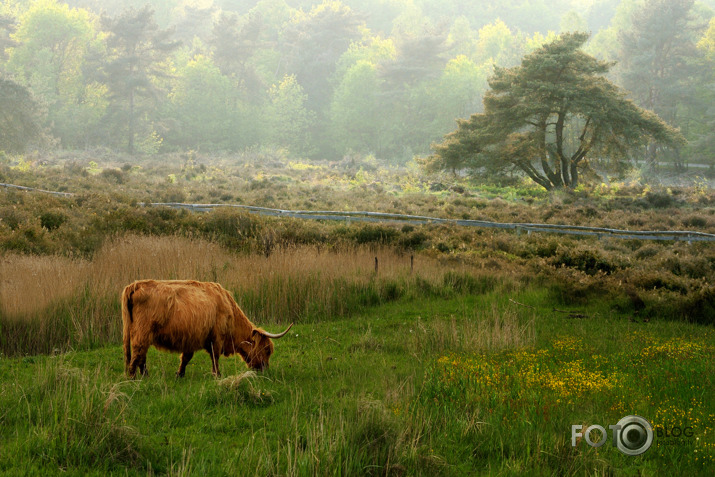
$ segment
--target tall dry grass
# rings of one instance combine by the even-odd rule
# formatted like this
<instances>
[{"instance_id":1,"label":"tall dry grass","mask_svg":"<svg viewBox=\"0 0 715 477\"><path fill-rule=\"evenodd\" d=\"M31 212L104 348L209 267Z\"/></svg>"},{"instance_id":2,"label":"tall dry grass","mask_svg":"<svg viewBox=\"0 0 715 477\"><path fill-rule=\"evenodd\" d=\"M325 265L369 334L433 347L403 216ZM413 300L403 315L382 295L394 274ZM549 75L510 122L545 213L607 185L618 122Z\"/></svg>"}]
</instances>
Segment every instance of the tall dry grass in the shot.
<instances>
[{"instance_id":1,"label":"tall dry grass","mask_svg":"<svg viewBox=\"0 0 715 477\"><path fill-rule=\"evenodd\" d=\"M54 256L5 255L0 261L0 351L9 354L50 351L75 346L92 346L119 340L121 332L119 296L124 286L137 279L189 279L218 282L233 292L239 304L255 323L284 323L289 321L322 320L345 316L362 308L393 300L410 293L437 292L445 287L459 291L482 291L483 284L491 285L491 281L474 281L465 266L447 265L425 256L417 257L412 270L410 257L392 249L354 246L337 251L313 246L278 248L268 256L261 254L236 254L208 241L183 237L126 236L107 242L91 261Z\"/></svg>"},{"instance_id":2,"label":"tall dry grass","mask_svg":"<svg viewBox=\"0 0 715 477\"><path fill-rule=\"evenodd\" d=\"M518 316L514 310L505 310L493 303L491 307L486 311L479 309L467 314L464 318L459 320L452 315L449 319L435 320L429 323L419 323L416 331L413 335L414 347L421 350L429 350L436 353L448 352L461 352L472 353L488 351L495 351L533 346L536 341L536 329L535 324L536 312L526 321Z\"/></svg>"},{"instance_id":3,"label":"tall dry grass","mask_svg":"<svg viewBox=\"0 0 715 477\"><path fill-rule=\"evenodd\" d=\"M89 271L89 263L83 260L73 259L59 256L43 257L13 254L0 256L0 313L7 317L16 317L25 316L42 309L54 303L59 299L70 296L83 286Z\"/></svg>"}]
</instances>

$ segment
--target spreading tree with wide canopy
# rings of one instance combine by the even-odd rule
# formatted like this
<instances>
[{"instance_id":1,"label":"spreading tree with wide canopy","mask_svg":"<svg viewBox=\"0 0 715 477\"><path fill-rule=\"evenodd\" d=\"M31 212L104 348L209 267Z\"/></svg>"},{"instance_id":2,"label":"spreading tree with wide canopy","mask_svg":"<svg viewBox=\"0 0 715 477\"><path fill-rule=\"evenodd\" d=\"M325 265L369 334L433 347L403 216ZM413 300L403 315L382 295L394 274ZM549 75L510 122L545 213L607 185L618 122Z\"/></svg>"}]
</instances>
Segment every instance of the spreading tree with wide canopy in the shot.
<instances>
[{"instance_id":1,"label":"spreading tree with wide canopy","mask_svg":"<svg viewBox=\"0 0 715 477\"><path fill-rule=\"evenodd\" d=\"M497 68L489 81L490 90L484 96L484 113L474 114L467 120L458 120L458 129L446 135L442 143L433 145L434 153L426 162L433 169L460 170L466 168L488 174L502 173L509 170L520 170L546 189L573 188L579 184L579 174L588 164L588 158L619 160L627 156L628 152L653 140L668 146L677 146L684 142L683 136L652 112L640 108L625 97L626 93L604 77L611 65L584 53L581 48L590 35L584 33L567 33L523 58L521 65L510 68Z\"/></svg>"}]
</instances>

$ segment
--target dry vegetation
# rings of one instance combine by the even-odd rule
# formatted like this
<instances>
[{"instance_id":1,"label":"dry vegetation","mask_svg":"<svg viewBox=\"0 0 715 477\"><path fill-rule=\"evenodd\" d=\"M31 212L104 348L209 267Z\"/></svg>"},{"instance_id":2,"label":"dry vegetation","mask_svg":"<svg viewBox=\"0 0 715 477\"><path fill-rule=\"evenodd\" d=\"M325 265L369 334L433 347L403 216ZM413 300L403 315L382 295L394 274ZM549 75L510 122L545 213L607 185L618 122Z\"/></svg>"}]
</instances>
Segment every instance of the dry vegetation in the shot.
<instances>
[{"instance_id":1,"label":"dry vegetation","mask_svg":"<svg viewBox=\"0 0 715 477\"><path fill-rule=\"evenodd\" d=\"M220 282L234 292L240 304L254 321L259 324L292 321L328 320L346 316L364 307L394 300L411 293L438 292L444 288L466 291L482 287L493 288L498 280L485 278L481 283L470 266L443 263L427 256L419 256L412 269L410 257L395 249L383 247L353 246L337 252L310 245L276 249L268 256L261 254L235 254L209 241L178 236L157 237L128 236L108 241L91 260L58 256L33 256L6 254L0 263L0 311L3 351L7 353L47 352L54 349L114 342L120 339L119 296L124 286L134 280L149 277L160 279L191 279Z\"/></svg>"},{"instance_id":2,"label":"dry vegetation","mask_svg":"<svg viewBox=\"0 0 715 477\"><path fill-rule=\"evenodd\" d=\"M47 352L72 346L93 346L118 339L117 298L122 287L137 278L185 278L218 281L230 289L256 323L330 320L363 308L412 295L484 292L501 285L507 291L528 286L547 287L554 306L580 307L597 301L636 321L659 318L712 323L715 316L715 247L710 243L658 242L570 237L550 234L518 235L514 232L442 225L351 224L262 217L227 208L204 213L138 205L142 201L224 202L299 209L368 210L508 222L553 223L647 230L693 230L715 234L715 193L700 180L687 188L653 189L633 181L550 194L519 183L506 187L479 185L451 176L429 177L412 168L386 168L367 158L348 158L338 163L300 163L270 152L255 152L228 159L184 154L130 164L111 154L95 163L84 154L0 163L0 181L76 193L70 198L6 189L0 189L0 350L6 353ZM374 273L374 257L379 257L379 274ZM415 256L415 271L411 273L409 256Z\"/></svg>"},{"instance_id":3,"label":"dry vegetation","mask_svg":"<svg viewBox=\"0 0 715 477\"><path fill-rule=\"evenodd\" d=\"M316 302L327 301L334 291L325 285L343 280L347 282L366 284L375 279L375 257L379 260L379 278L388 280L402 278L410 273L410 257L387 248L377 250L366 247L357 247L340 253L327 251L311 246L280 249L268 256L230 253L218 245L204 240L176 236L164 237L127 236L107 243L92 260L74 259L58 256L33 256L10 254L4 256L1 263L3 280L0 284L0 304L3 314L8 317L20 317L39 312L48 306L76 296L86 289L94 297L118 297L124 286L134 280L145 278L216 281L237 292L258 291L267 282L287 281L296 283L314 280L314 285L310 292ZM417 261L417 270L420 276L431 280L445 270L435 259L423 258ZM280 316L288 307L283 305L289 298L289 289L280 289L272 304L276 309L276 314L266 310L264 316Z\"/></svg>"}]
</instances>

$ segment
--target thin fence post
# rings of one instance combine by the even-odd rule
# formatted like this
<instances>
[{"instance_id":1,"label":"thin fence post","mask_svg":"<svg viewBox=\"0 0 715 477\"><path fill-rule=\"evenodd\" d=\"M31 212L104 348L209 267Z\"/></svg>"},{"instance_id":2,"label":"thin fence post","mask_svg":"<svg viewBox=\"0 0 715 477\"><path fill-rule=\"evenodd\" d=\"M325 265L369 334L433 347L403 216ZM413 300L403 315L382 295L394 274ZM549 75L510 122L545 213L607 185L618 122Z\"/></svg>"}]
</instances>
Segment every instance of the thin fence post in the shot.
<instances>
[{"instance_id":1,"label":"thin fence post","mask_svg":"<svg viewBox=\"0 0 715 477\"><path fill-rule=\"evenodd\" d=\"M378 257L375 257L374 260L374 270L376 276L378 273Z\"/></svg>"},{"instance_id":2,"label":"thin fence post","mask_svg":"<svg viewBox=\"0 0 715 477\"><path fill-rule=\"evenodd\" d=\"M414 269L414 256L412 253L410 256L410 274L412 274Z\"/></svg>"}]
</instances>

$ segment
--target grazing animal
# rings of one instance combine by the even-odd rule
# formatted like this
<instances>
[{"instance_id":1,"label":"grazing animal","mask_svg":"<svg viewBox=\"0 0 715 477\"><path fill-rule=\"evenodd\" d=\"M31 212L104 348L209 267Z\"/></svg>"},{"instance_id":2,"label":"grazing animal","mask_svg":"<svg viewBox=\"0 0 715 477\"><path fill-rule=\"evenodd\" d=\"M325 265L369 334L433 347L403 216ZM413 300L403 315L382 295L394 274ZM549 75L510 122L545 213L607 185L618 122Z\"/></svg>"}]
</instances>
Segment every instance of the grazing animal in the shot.
<instances>
[{"instance_id":1,"label":"grazing animal","mask_svg":"<svg viewBox=\"0 0 715 477\"><path fill-rule=\"evenodd\" d=\"M122 310L124 357L126 374L133 379L138 368L141 374L146 374L146 354L151 344L160 349L182 353L177 377L183 377L187 366L196 351L205 350L211 357L214 376L220 376L219 361L221 354L228 356L238 352L250 368L262 371L268 367L269 358L274 349L271 338L280 338L288 332L292 324L282 333L273 334L255 326L245 315L227 290L217 283L173 280L138 280L125 287L121 296Z\"/></svg>"}]
</instances>

